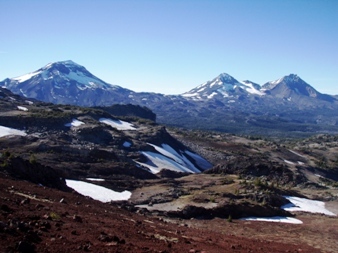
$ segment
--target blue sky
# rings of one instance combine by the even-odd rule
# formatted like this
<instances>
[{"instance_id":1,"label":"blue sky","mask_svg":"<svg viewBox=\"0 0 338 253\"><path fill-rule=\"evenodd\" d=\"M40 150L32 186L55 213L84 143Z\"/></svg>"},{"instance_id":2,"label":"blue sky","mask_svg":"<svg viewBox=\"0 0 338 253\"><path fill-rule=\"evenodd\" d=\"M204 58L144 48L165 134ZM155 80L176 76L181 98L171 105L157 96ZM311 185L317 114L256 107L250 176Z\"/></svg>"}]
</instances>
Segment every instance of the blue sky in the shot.
<instances>
[{"instance_id":1,"label":"blue sky","mask_svg":"<svg viewBox=\"0 0 338 253\"><path fill-rule=\"evenodd\" d=\"M137 91L159 92L166 94L180 94L225 72L240 80L248 79L261 84L292 73L297 74L321 93L338 94L338 0L213 0L173 0L169 1L153 0L71 0L45 1L31 0L0 0L0 80L10 77L14 77L34 71L50 62L65 60L72 60L85 67L92 73L107 82Z\"/></svg>"}]
</instances>

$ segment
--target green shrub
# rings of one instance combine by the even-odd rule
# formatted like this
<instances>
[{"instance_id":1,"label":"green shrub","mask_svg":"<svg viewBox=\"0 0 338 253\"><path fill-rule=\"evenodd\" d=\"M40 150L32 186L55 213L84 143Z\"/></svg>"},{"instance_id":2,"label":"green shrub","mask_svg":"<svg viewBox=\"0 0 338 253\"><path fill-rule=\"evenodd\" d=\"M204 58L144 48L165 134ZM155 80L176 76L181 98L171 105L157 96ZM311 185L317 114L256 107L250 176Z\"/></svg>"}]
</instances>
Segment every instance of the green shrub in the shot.
<instances>
[{"instance_id":1,"label":"green shrub","mask_svg":"<svg viewBox=\"0 0 338 253\"><path fill-rule=\"evenodd\" d=\"M33 154L31 154L29 160L30 163L32 164L36 164L37 161L35 155Z\"/></svg>"},{"instance_id":2,"label":"green shrub","mask_svg":"<svg viewBox=\"0 0 338 253\"><path fill-rule=\"evenodd\" d=\"M50 218L53 220L60 220L60 215L56 214L58 213L52 212L50 214Z\"/></svg>"}]
</instances>

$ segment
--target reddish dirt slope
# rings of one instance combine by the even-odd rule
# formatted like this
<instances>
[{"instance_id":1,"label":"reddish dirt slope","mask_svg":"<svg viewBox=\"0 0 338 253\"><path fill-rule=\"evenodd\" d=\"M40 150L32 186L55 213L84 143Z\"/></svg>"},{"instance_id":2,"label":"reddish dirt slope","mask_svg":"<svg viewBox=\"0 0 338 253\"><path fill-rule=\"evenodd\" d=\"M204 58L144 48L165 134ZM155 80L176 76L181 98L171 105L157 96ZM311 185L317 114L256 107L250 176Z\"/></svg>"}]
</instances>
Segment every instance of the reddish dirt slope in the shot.
<instances>
[{"instance_id":1,"label":"reddish dirt slope","mask_svg":"<svg viewBox=\"0 0 338 253\"><path fill-rule=\"evenodd\" d=\"M68 193L40 186L24 181L19 181L0 174L0 252L137 252L251 252L269 253L290 252L308 252L315 253L320 251L305 245L266 241L261 237L257 239L232 235L227 235L203 229L191 228L182 220L180 224L168 223L160 219L148 217L121 209L114 205L106 204L84 197L74 192Z\"/></svg>"}]
</instances>

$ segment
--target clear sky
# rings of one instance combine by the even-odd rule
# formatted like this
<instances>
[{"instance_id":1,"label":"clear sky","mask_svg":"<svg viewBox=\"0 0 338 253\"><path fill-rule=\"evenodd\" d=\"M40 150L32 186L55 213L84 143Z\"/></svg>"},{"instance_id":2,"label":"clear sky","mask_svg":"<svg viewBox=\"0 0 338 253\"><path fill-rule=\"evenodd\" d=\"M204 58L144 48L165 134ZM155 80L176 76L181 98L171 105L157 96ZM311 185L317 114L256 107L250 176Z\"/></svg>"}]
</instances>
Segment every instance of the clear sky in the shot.
<instances>
[{"instance_id":1,"label":"clear sky","mask_svg":"<svg viewBox=\"0 0 338 253\"><path fill-rule=\"evenodd\" d=\"M322 93L338 94L338 0L173 0L56 0L0 0L0 80L25 74L36 70L51 62L66 60L72 60L85 67L93 74L107 82L137 91L159 92L166 94L181 94L211 79L224 72L239 80L250 80L260 84L273 80L292 73L297 74L304 80Z\"/></svg>"}]
</instances>

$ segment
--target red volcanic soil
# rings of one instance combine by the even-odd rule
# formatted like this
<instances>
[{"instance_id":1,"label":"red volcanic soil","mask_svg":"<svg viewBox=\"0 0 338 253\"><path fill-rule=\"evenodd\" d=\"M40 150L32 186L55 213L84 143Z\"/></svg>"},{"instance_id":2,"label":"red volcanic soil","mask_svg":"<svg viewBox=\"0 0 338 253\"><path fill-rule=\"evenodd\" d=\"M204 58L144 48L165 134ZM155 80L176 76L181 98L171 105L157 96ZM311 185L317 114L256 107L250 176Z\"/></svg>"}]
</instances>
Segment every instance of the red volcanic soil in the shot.
<instances>
[{"instance_id":1,"label":"red volcanic soil","mask_svg":"<svg viewBox=\"0 0 338 253\"><path fill-rule=\"evenodd\" d=\"M116 204L105 204L80 195L75 192L63 192L58 190L37 185L24 181L16 180L0 173L0 252L134 252L196 252L236 252L240 253L257 252L264 253L307 252L311 253L322 252L305 244L298 244L279 242L265 240L261 235L258 239L251 235L250 237L230 234L223 233L201 228L194 228L190 225L193 221L175 220L179 223L166 222L162 218L148 217L141 214L133 213L118 207ZM252 222L250 229L254 231Z\"/></svg>"}]
</instances>

